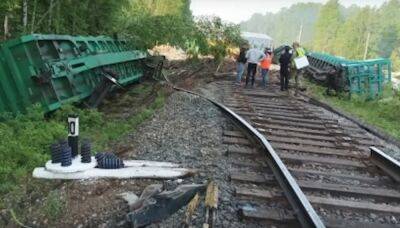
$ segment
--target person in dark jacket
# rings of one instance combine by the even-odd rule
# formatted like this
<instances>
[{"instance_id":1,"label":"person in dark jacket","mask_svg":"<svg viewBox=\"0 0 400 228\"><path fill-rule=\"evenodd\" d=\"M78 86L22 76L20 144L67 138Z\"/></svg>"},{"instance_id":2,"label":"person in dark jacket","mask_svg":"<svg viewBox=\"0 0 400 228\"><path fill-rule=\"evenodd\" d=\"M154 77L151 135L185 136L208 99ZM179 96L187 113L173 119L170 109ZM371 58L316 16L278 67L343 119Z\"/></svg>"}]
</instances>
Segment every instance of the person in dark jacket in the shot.
<instances>
[{"instance_id":1,"label":"person in dark jacket","mask_svg":"<svg viewBox=\"0 0 400 228\"><path fill-rule=\"evenodd\" d=\"M237 71L236 84L240 86L242 77L243 74L245 69L245 65L247 61L246 54L246 48L242 47L240 49L240 53L236 60L237 60Z\"/></svg>"},{"instance_id":2,"label":"person in dark jacket","mask_svg":"<svg viewBox=\"0 0 400 228\"><path fill-rule=\"evenodd\" d=\"M289 68L291 60L292 55L290 52L290 47L286 46L284 50L279 59L280 67L280 77L281 91L288 90L289 78Z\"/></svg>"}]
</instances>

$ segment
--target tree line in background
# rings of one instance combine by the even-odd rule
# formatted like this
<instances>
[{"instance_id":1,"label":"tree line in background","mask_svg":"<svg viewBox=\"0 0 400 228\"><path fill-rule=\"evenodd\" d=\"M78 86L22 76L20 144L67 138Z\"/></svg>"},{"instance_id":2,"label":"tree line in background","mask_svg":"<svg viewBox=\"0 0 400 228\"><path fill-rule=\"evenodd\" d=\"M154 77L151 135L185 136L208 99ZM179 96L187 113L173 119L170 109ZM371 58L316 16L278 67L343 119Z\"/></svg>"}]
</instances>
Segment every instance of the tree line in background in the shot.
<instances>
[{"instance_id":1,"label":"tree line in background","mask_svg":"<svg viewBox=\"0 0 400 228\"><path fill-rule=\"evenodd\" d=\"M299 39L301 32L301 42L308 48L313 50L326 52L351 59L375 58L379 57L392 58L394 70L400 70L400 0L391 0L387 1L379 8L353 6L346 8L339 4L338 0L330 0L324 5L316 3L300 3L284 9L275 14L270 13L253 15L248 21L241 23L242 30L254 32L266 33L270 35L274 38L277 45L282 44L290 44L294 41Z\"/></svg>"},{"instance_id":2,"label":"tree line in background","mask_svg":"<svg viewBox=\"0 0 400 228\"><path fill-rule=\"evenodd\" d=\"M190 53L191 57L196 58L200 54L211 54L218 60L225 56L229 47L237 45L241 42L240 35L240 26L224 22L216 17L204 17L195 19L190 10L190 0L66 0L1 0L0 5L0 19L3 23L3 32L0 40L5 40L17 37L21 35L35 33L82 35L108 35L121 37L130 41L136 48L147 49L159 44L168 44L182 48Z\"/></svg>"},{"instance_id":3,"label":"tree line in background","mask_svg":"<svg viewBox=\"0 0 400 228\"><path fill-rule=\"evenodd\" d=\"M272 37L276 45L285 44L291 44L293 41L298 39L299 33L301 26L303 30L302 37L302 43L309 44L313 38L314 30L314 26L320 10L322 6L321 4L311 3L300 3L293 5L289 8L282 8L279 12L275 13L255 14L247 21L241 23L241 29L244 31L260 33L265 33Z\"/></svg>"},{"instance_id":4,"label":"tree line in background","mask_svg":"<svg viewBox=\"0 0 400 228\"><path fill-rule=\"evenodd\" d=\"M107 33L111 31L115 22L116 15L121 8L124 1L92 0L2 0L0 3L0 16L3 22L3 40L13 38L23 34L36 33L71 34L83 34L81 35Z\"/></svg>"}]
</instances>

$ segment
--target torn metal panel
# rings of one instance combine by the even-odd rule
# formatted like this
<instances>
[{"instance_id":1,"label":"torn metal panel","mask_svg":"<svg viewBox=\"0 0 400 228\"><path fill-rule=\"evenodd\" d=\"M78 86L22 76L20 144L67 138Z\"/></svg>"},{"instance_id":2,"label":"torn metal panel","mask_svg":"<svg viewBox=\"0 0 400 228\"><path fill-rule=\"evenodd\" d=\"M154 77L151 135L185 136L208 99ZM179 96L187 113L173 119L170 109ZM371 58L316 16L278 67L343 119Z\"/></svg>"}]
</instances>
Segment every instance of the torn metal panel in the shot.
<instances>
[{"instance_id":1,"label":"torn metal panel","mask_svg":"<svg viewBox=\"0 0 400 228\"><path fill-rule=\"evenodd\" d=\"M149 197L145 199L141 199L136 206L139 206L134 211L130 212L127 216L127 220L135 227L140 227L148 225L152 223L159 222L167 218L173 214L181 208L189 203L197 193L205 190L205 185L200 185L195 184L191 185L184 185L178 186L175 190L169 191L165 191L158 193L157 192L160 188L155 187L154 189L145 194L143 193L143 197Z\"/></svg>"}]
</instances>

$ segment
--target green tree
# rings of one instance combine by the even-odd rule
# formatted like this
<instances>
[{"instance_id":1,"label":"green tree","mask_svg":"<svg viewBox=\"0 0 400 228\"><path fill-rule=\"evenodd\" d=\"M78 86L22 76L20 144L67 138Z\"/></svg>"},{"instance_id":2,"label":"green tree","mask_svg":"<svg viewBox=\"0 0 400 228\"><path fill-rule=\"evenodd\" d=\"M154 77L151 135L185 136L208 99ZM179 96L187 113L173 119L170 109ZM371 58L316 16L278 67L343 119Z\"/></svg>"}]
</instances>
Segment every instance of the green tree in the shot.
<instances>
[{"instance_id":1,"label":"green tree","mask_svg":"<svg viewBox=\"0 0 400 228\"><path fill-rule=\"evenodd\" d=\"M20 25L20 19L17 15L16 12L18 12L20 8L20 2L13 0L2 0L0 3L0 16L2 23L3 27L2 32L2 36L1 36L3 40L8 38L12 36L13 33L19 29Z\"/></svg>"},{"instance_id":2,"label":"green tree","mask_svg":"<svg viewBox=\"0 0 400 228\"><path fill-rule=\"evenodd\" d=\"M318 19L316 23L314 43L314 49L336 54L335 45L337 35L339 30L342 25L343 21L340 11L340 6L337 0L330 0L323 6L319 14Z\"/></svg>"},{"instance_id":3,"label":"green tree","mask_svg":"<svg viewBox=\"0 0 400 228\"><path fill-rule=\"evenodd\" d=\"M0 3L0 20L3 26L1 38L5 39L17 37L23 34L36 33L44 33L82 35L87 35L112 34L113 30L115 26L116 18L121 13L121 8L127 0L117 0L113 1L103 0L2 0ZM7 37L3 34L7 32Z\"/></svg>"},{"instance_id":4,"label":"green tree","mask_svg":"<svg viewBox=\"0 0 400 228\"><path fill-rule=\"evenodd\" d=\"M335 41L335 46L336 54L347 58L354 59L362 59L364 55L365 48L368 37L372 32L376 31L376 24L374 19L375 14L374 10L368 7L365 7L352 16L350 16L340 28L337 37Z\"/></svg>"},{"instance_id":5,"label":"green tree","mask_svg":"<svg viewBox=\"0 0 400 228\"><path fill-rule=\"evenodd\" d=\"M123 7L122 12L118 20L118 25L116 31L131 40L137 47L144 48L150 48L158 44L169 44L183 47L188 37L193 36L194 26L190 9L190 1L186 0L154 0L150 1L146 0L129 0L128 4Z\"/></svg>"},{"instance_id":6,"label":"green tree","mask_svg":"<svg viewBox=\"0 0 400 228\"><path fill-rule=\"evenodd\" d=\"M394 49L390 58L391 58L392 62L393 69L396 71L399 71L400 69L400 48L395 48L397 49Z\"/></svg>"},{"instance_id":7,"label":"green tree","mask_svg":"<svg viewBox=\"0 0 400 228\"><path fill-rule=\"evenodd\" d=\"M236 47L240 45L243 41L241 37L240 29L239 25L224 22L218 17L200 17L196 23L197 26L197 30L201 37L204 37L208 44L208 52L215 57L216 62L221 62L224 57L228 54L228 49L232 47Z\"/></svg>"},{"instance_id":8,"label":"green tree","mask_svg":"<svg viewBox=\"0 0 400 228\"><path fill-rule=\"evenodd\" d=\"M390 0L382 5L377 14L375 18L378 20L378 27L376 31L376 37L374 40L374 47L375 51L379 56L386 57L391 57L392 52L395 48L400 47L400 0Z\"/></svg>"}]
</instances>

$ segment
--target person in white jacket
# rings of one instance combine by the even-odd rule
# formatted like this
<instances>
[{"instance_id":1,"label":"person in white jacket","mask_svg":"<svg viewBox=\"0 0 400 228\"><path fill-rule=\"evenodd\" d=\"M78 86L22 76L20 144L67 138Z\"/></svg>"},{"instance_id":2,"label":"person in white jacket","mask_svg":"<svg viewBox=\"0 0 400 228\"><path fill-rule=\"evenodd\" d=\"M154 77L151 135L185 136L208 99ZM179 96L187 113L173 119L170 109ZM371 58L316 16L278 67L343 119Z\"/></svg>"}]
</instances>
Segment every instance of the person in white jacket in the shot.
<instances>
[{"instance_id":1,"label":"person in white jacket","mask_svg":"<svg viewBox=\"0 0 400 228\"><path fill-rule=\"evenodd\" d=\"M246 80L246 88L248 85L249 80L250 76L251 78L252 89L254 86L255 77L257 70L257 66L260 61L266 57L266 56L261 50L254 48L251 49L246 52L246 56L248 64Z\"/></svg>"}]
</instances>

